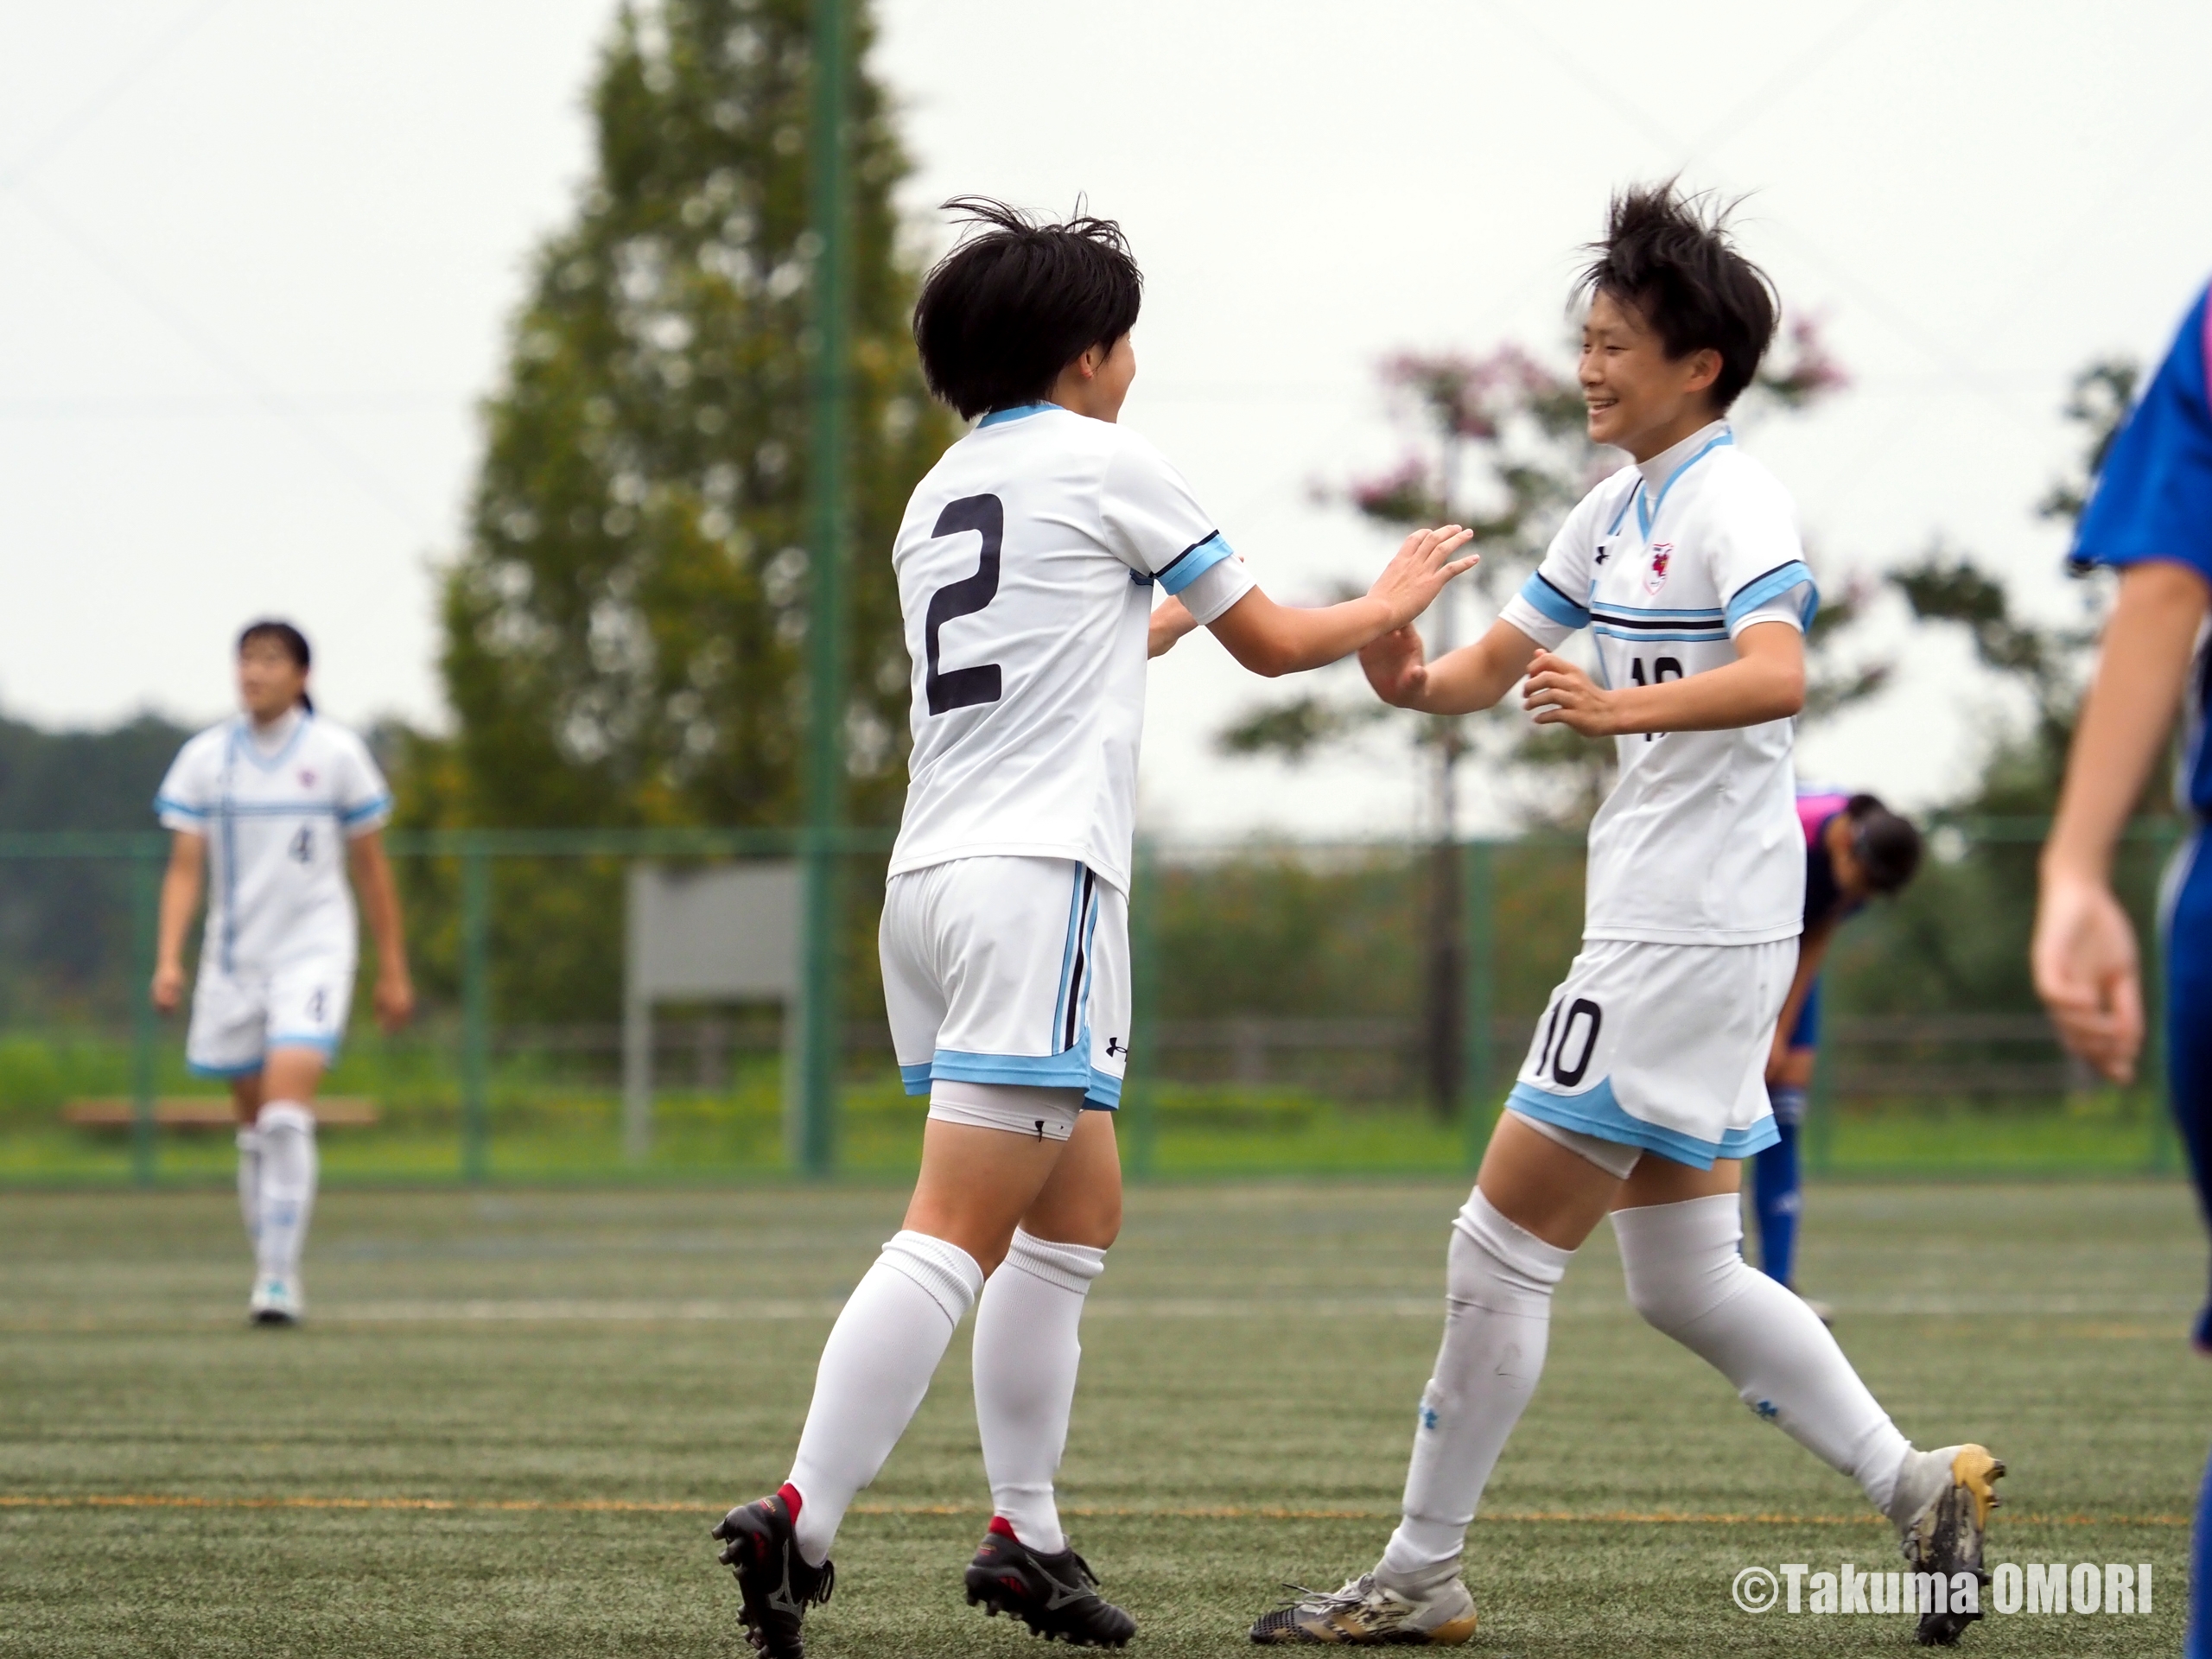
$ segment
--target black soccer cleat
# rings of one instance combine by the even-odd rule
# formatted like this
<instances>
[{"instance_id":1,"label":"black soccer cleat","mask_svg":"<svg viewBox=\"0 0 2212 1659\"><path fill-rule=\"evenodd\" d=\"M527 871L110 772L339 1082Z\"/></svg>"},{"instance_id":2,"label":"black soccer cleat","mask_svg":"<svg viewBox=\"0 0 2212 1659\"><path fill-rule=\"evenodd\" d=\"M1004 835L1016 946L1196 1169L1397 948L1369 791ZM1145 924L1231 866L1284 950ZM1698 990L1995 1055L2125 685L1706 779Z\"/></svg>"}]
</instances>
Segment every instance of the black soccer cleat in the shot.
<instances>
[{"instance_id":1,"label":"black soccer cleat","mask_svg":"<svg viewBox=\"0 0 2212 1659\"><path fill-rule=\"evenodd\" d=\"M741 1618L748 1643L763 1659L804 1659L801 1624L807 1605L825 1604L830 1598L835 1575L833 1564L826 1560L817 1567L807 1565L796 1546L791 1503L780 1492L731 1510L713 1529L712 1537L725 1541L718 1560L733 1569L741 1594Z\"/></svg>"},{"instance_id":2,"label":"black soccer cleat","mask_svg":"<svg viewBox=\"0 0 2212 1659\"><path fill-rule=\"evenodd\" d=\"M988 1615L1020 1618L1034 1635L1080 1646L1123 1648L1135 1633L1135 1622L1126 1611L1105 1601L1097 1592L1097 1581L1084 1560L1070 1548L1052 1555L1040 1554L1020 1542L1003 1517L994 1517L987 1535L966 1570L964 1579L968 1604L983 1605Z\"/></svg>"},{"instance_id":3,"label":"black soccer cleat","mask_svg":"<svg viewBox=\"0 0 2212 1659\"><path fill-rule=\"evenodd\" d=\"M1916 1574L1933 1576L1937 1585L1955 1587L1961 1577L1971 1574L1978 1587L1971 1611L1948 1607L1948 1596L1921 1615L1915 1635L1922 1646L1955 1646L1968 1624L1982 1618L1981 1605L1987 1597L1991 1576L1983 1567L1985 1536L1991 1512L2000 1504L1993 1484L2006 1472L2005 1465L1979 1444L1966 1444L1930 1452L1910 1452L1898 1479L1902 1492L1892 1507L1913 1506L1901 1529L1903 1554Z\"/></svg>"}]
</instances>

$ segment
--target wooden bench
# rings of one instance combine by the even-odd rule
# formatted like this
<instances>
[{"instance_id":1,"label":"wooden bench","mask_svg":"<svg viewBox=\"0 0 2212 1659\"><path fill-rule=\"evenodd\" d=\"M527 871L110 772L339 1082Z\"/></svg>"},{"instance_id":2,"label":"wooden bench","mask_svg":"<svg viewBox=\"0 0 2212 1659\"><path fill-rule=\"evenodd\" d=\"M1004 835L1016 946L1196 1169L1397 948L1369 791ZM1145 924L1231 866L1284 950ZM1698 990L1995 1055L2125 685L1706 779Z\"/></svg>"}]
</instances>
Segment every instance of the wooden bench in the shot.
<instances>
[{"instance_id":1,"label":"wooden bench","mask_svg":"<svg viewBox=\"0 0 2212 1659\"><path fill-rule=\"evenodd\" d=\"M235 1128L238 1118L231 1099L216 1096L161 1097L155 1102L155 1122L162 1128L185 1130L216 1130ZM130 1097L95 1097L66 1102L61 1116L71 1126L92 1128L123 1128L135 1122L135 1103ZM376 1103L369 1097L334 1096L319 1099L311 1105L319 1127L367 1127L378 1121Z\"/></svg>"}]
</instances>

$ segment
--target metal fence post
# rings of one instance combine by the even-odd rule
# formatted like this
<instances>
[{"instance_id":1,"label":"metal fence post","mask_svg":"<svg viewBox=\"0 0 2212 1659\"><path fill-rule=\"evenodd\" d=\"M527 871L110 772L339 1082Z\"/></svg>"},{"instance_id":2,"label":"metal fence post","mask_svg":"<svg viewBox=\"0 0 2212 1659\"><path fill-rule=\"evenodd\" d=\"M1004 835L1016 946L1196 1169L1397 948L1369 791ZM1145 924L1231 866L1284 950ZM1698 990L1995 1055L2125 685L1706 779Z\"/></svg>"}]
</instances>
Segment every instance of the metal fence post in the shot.
<instances>
[{"instance_id":1,"label":"metal fence post","mask_svg":"<svg viewBox=\"0 0 2212 1659\"><path fill-rule=\"evenodd\" d=\"M1492 1125L1491 1096L1495 1061L1495 989L1494 849L1487 840L1473 840L1462 849L1463 1026L1465 1044L1460 1109L1467 1166L1478 1167Z\"/></svg>"},{"instance_id":2,"label":"metal fence post","mask_svg":"<svg viewBox=\"0 0 2212 1659\"><path fill-rule=\"evenodd\" d=\"M480 832L464 832L461 854L462 1104L463 1109L461 1166L463 1179L472 1184L483 1182L488 1176L488 1088L490 985L489 914L490 911L490 861Z\"/></svg>"},{"instance_id":3,"label":"metal fence post","mask_svg":"<svg viewBox=\"0 0 2212 1659\"><path fill-rule=\"evenodd\" d=\"M1159 975L1156 906L1158 902L1157 866L1147 843L1141 841L1135 846L1129 916L1132 967L1132 1033L1120 1116L1125 1121L1128 1136L1128 1173L1134 1179L1147 1179L1154 1171L1157 1149L1157 1116L1149 1082L1153 1071L1151 1042L1160 1028L1157 1014Z\"/></svg>"},{"instance_id":4,"label":"metal fence post","mask_svg":"<svg viewBox=\"0 0 2212 1659\"><path fill-rule=\"evenodd\" d=\"M843 563L849 482L850 260L849 126L851 73L850 0L811 0L812 97L810 142L810 219L814 248L810 330L813 351L810 472L810 590L807 643L809 682L803 1016L805 1074L802 1166L812 1177L833 1173L837 1154L836 1115L843 1066L840 954L845 702Z\"/></svg>"},{"instance_id":5,"label":"metal fence post","mask_svg":"<svg viewBox=\"0 0 2212 1659\"><path fill-rule=\"evenodd\" d=\"M156 1074L156 1018L149 995L156 951L161 857L158 839L131 859L130 880L135 976L132 1057L132 1179L140 1187L153 1185L157 1177Z\"/></svg>"}]
</instances>

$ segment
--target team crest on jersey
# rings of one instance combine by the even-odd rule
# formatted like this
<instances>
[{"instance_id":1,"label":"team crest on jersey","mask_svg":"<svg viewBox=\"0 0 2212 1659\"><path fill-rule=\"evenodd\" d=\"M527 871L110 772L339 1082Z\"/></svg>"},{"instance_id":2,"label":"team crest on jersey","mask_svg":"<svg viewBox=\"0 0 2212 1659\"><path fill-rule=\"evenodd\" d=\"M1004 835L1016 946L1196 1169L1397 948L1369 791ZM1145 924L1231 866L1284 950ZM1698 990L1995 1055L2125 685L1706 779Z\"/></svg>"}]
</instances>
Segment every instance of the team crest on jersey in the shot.
<instances>
[{"instance_id":1,"label":"team crest on jersey","mask_svg":"<svg viewBox=\"0 0 2212 1659\"><path fill-rule=\"evenodd\" d=\"M1649 566L1643 583L1647 594L1656 595L1665 585L1670 567L1673 548L1671 543L1662 542L1653 544L1650 550Z\"/></svg>"}]
</instances>

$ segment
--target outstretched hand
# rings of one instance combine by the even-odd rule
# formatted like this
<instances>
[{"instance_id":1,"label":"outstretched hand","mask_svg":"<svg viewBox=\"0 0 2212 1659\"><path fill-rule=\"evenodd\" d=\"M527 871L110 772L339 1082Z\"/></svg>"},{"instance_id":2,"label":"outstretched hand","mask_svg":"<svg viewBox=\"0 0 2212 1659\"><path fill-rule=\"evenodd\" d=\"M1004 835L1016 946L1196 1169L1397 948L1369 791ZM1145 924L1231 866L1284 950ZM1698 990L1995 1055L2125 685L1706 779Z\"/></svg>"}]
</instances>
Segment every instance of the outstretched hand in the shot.
<instances>
[{"instance_id":1,"label":"outstretched hand","mask_svg":"<svg viewBox=\"0 0 2212 1659\"><path fill-rule=\"evenodd\" d=\"M1567 658L1548 650L1538 649L1531 658L1524 686L1524 707L1538 724L1562 723L1580 734L1595 738L1616 734L1611 694L1600 688L1586 671Z\"/></svg>"},{"instance_id":2,"label":"outstretched hand","mask_svg":"<svg viewBox=\"0 0 2212 1659\"><path fill-rule=\"evenodd\" d=\"M2115 1084L2132 1081L2145 1032L2138 948L2133 925L2107 884L2080 876L2045 875L2030 953L2034 984L2066 1046Z\"/></svg>"},{"instance_id":3,"label":"outstretched hand","mask_svg":"<svg viewBox=\"0 0 2212 1659\"><path fill-rule=\"evenodd\" d=\"M1411 532L1371 586L1368 594L1386 605L1391 629L1402 628L1422 613L1452 579L1478 564L1479 556L1452 556L1472 537L1472 531L1455 524Z\"/></svg>"},{"instance_id":4,"label":"outstretched hand","mask_svg":"<svg viewBox=\"0 0 2212 1659\"><path fill-rule=\"evenodd\" d=\"M1408 623L1382 635L1360 650L1359 661L1372 690L1383 702L1399 707L1414 707L1428 681L1424 644L1418 631Z\"/></svg>"}]
</instances>

